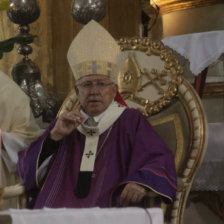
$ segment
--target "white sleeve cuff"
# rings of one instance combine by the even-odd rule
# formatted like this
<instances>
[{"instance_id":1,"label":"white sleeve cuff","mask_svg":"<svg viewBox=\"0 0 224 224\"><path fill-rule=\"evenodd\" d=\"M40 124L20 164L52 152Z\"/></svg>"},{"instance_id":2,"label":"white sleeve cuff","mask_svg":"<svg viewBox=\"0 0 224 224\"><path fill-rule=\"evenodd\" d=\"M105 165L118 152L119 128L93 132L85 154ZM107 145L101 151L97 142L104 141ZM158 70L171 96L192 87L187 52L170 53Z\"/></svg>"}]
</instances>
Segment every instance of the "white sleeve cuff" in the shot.
<instances>
[{"instance_id":1,"label":"white sleeve cuff","mask_svg":"<svg viewBox=\"0 0 224 224\"><path fill-rule=\"evenodd\" d=\"M3 151L2 156L5 163L10 173L11 172L16 172L16 166L18 159L18 152L21 151L27 147L27 145L17 138L9 133L5 132L2 132L2 142L4 146L5 151Z\"/></svg>"}]
</instances>

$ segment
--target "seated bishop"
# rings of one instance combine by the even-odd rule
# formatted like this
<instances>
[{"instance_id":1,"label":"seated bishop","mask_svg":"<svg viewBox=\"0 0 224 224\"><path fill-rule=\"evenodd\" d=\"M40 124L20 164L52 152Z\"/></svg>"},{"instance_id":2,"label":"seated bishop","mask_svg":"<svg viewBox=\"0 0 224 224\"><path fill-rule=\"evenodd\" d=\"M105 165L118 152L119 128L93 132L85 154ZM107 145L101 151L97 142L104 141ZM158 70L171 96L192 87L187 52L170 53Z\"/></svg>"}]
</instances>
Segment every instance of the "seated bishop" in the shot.
<instances>
[{"instance_id":1,"label":"seated bishop","mask_svg":"<svg viewBox=\"0 0 224 224\"><path fill-rule=\"evenodd\" d=\"M176 173L174 161L174 156L171 151L157 134L146 119L137 109L129 109L119 94L117 82L118 64L121 53L120 47L111 35L101 25L94 21L90 21L75 37L68 51L68 60L76 80L74 88L79 105L73 110L64 112L54 121L50 125L44 133L26 149L19 153L19 161L17 167L19 175L23 179L28 197L27 207L38 209L45 207L56 208L64 207L69 208L111 207L142 206L150 192L156 195L158 207L161 201L172 202L176 192Z\"/></svg>"}]
</instances>

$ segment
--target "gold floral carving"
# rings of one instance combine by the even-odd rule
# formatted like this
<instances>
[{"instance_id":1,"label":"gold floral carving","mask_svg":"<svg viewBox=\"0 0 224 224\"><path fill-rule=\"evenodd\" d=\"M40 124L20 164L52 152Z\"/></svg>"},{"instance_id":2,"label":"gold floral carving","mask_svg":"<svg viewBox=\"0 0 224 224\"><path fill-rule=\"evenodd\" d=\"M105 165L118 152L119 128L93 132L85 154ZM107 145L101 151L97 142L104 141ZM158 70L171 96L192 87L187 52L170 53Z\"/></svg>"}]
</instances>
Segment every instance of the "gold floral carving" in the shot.
<instances>
[{"instance_id":1,"label":"gold floral carving","mask_svg":"<svg viewBox=\"0 0 224 224\"><path fill-rule=\"evenodd\" d=\"M194 8L207 6L219 3L224 3L223 0L184 0L186 1L180 0L154 0L152 3L153 7L159 7L160 10L159 11L160 14L166 14L172 12L189 9Z\"/></svg>"},{"instance_id":2,"label":"gold floral carving","mask_svg":"<svg viewBox=\"0 0 224 224\"><path fill-rule=\"evenodd\" d=\"M160 71L156 68L152 68L149 70L143 67L140 67L138 62L135 56L129 56L126 61L125 64L118 75L118 84L119 90L122 96L125 100L129 100L134 102L141 106L139 109L145 116L149 116L153 114L157 113L170 103L173 97L176 96L177 90L177 86L181 83L182 79L180 75L182 74L183 68L179 64L177 59L174 55L172 51L164 46L161 41L155 42L146 37L147 38L132 38L120 39L118 43L119 43L123 51L127 51L134 50L144 52L148 58L150 63L150 56L153 55L158 56L158 60L162 60L164 62L164 66ZM150 100L150 96L146 96L142 97L138 95L146 88L151 88L152 85L155 88L159 97L154 101ZM170 77L168 82L167 76L171 76ZM145 76L144 82L142 81Z\"/></svg>"},{"instance_id":3,"label":"gold floral carving","mask_svg":"<svg viewBox=\"0 0 224 224\"><path fill-rule=\"evenodd\" d=\"M118 80L119 91L122 93L130 93L134 95L137 94L138 89L140 88L141 76L141 72L137 63L137 61L135 57L133 57L129 56L125 62L120 72L119 73L118 78L117 82Z\"/></svg>"}]
</instances>

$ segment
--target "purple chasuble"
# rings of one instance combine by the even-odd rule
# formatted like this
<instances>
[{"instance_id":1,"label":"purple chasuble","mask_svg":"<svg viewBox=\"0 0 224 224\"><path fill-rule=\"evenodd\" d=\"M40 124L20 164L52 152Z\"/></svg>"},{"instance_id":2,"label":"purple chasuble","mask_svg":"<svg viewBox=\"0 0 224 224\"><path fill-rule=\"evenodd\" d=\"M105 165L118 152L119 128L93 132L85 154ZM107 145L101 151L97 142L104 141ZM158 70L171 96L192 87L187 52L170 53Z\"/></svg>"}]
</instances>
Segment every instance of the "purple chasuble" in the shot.
<instances>
[{"instance_id":1,"label":"purple chasuble","mask_svg":"<svg viewBox=\"0 0 224 224\"><path fill-rule=\"evenodd\" d=\"M122 188L126 183L131 182L138 183L156 192L164 198L171 202L174 199L176 191L176 174L174 162L174 156L170 150L156 133L142 114L138 111L134 109L126 109L110 128L100 135L97 154L89 195L81 199L76 197L75 193L80 166L85 140L85 136L76 130L64 138L58 152L52 157L48 167L48 172L42 184L38 183L37 171L39 155L42 149L42 145L44 140L54 126L55 122L52 123L42 136L34 142L25 150L19 153L19 160L17 168L19 175L24 181L27 192L37 192L34 208L41 208L46 207L57 208L61 207L74 208L102 207L119 206L119 198Z\"/></svg>"}]
</instances>

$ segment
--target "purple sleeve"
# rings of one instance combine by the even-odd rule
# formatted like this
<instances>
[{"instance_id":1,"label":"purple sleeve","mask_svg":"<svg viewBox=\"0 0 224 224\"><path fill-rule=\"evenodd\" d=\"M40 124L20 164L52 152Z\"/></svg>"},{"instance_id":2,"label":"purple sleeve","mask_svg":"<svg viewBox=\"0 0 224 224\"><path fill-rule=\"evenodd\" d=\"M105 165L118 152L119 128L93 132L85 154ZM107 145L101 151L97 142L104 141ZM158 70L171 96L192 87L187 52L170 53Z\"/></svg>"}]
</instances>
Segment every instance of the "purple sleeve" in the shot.
<instances>
[{"instance_id":1,"label":"purple sleeve","mask_svg":"<svg viewBox=\"0 0 224 224\"><path fill-rule=\"evenodd\" d=\"M50 125L46 130L37 140L33 142L24 150L18 153L17 173L22 179L25 185L27 191L38 187L37 173L38 165L38 161L39 157L42 147L42 145L45 139L48 135L53 127L55 123L55 121L50 124Z\"/></svg>"},{"instance_id":2,"label":"purple sleeve","mask_svg":"<svg viewBox=\"0 0 224 224\"><path fill-rule=\"evenodd\" d=\"M153 191L161 196L167 202L172 201L175 197L177 184L176 181L176 171L175 167L174 156L171 150L167 147L165 143L155 131L143 115L139 112L134 112L137 113L138 118L134 125L129 132L131 143L133 146L129 164L128 173L127 177L123 181L120 185L121 186L129 182L134 182L139 184Z\"/></svg>"}]
</instances>

